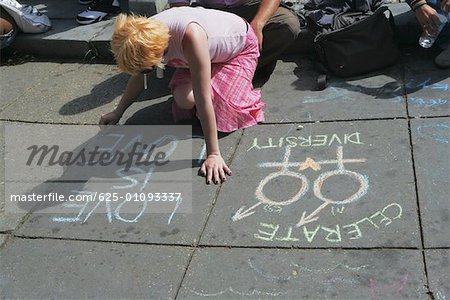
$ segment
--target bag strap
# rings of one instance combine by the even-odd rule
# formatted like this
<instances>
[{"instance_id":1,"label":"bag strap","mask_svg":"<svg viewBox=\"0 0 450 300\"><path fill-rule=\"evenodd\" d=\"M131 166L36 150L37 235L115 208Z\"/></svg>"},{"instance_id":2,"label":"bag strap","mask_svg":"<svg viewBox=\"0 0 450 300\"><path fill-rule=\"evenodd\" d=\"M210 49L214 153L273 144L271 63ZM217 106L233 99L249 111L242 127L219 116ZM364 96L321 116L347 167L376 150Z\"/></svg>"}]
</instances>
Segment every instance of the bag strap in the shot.
<instances>
[{"instance_id":1,"label":"bag strap","mask_svg":"<svg viewBox=\"0 0 450 300\"><path fill-rule=\"evenodd\" d=\"M397 41L399 36L398 33L398 31L393 14L391 10L387 8L386 11L387 9L389 16L388 14L388 19L392 30L394 34L394 40Z\"/></svg>"},{"instance_id":2,"label":"bag strap","mask_svg":"<svg viewBox=\"0 0 450 300\"><path fill-rule=\"evenodd\" d=\"M326 74L322 74L318 76L317 81L317 87L318 91L320 91L324 90L327 86L327 82L328 76Z\"/></svg>"},{"instance_id":3,"label":"bag strap","mask_svg":"<svg viewBox=\"0 0 450 300\"><path fill-rule=\"evenodd\" d=\"M386 6L381 6L374 12L377 13L383 13L384 14L387 10L388 15L387 18L391 28L394 35L394 41L398 41L398 38L399 36L397 27L395 23L395 19L393 14L391 10Z\"/></svg>"},{"instance_id":4,"label":"bag strap","mask_svg":"<svg viewBox=\"0 0 450 300\"><path fill-rule=\"evenodd\" d=\"M327 85L327 81L329 76L329 72L327 68L321 63L319 61L315 61L314 64L315 64L315 68L319 71L319 74L316 80L317 88L318 91L321 91L325 89Z\"/></svg>"}]
</instances>

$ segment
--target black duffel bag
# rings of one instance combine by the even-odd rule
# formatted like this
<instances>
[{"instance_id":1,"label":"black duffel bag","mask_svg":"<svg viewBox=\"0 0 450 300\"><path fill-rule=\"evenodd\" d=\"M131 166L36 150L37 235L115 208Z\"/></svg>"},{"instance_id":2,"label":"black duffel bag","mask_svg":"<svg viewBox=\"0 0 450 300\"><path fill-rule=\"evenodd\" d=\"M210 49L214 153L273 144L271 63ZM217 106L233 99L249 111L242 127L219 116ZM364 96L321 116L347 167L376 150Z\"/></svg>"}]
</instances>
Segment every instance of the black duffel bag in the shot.
<instances>
[{"instance_id":1,"label":"black duffel bag","mask_svg":"<svg viewBox=\"0 0 450 300\"><path fill-rule=\"evenodd\" d=\"M394 31L395 27L392 14L387 7L381 6L373 12L347 12L334 15L332 28L322 28L307 17L309 29L315 35L314 44L319 60L324 67L335 76L342 77L358 76L370 72L387 67L395 63L399 56L399 52L395 37ZM326 82L326 77L322 76L319 80L319 89L324 89Z\"/></svg>"}]
</instances>

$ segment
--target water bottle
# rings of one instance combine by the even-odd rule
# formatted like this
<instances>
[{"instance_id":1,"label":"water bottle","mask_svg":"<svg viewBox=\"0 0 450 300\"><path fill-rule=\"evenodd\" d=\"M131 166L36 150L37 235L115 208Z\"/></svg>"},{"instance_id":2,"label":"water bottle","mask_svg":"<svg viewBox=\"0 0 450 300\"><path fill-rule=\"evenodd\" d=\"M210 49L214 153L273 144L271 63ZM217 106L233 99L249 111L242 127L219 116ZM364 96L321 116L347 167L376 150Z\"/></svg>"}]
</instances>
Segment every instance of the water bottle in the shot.
<instances>
[{"instance_id":1,"label":"water bottle","mask_svg":"<svg viewBox=\"0 0 450 300\"><path fill-rule=\"evenodd\" d=\"M419 39L419 45L424 48L430 48L434 43L438 37L438 36L447 23L450 19L450 14L443 12L439 7L436 11L437 16L439 20L439 25L436 31L431 33L426 33L425 30L422 34ZM438 3L440 6L440 1ZM433 1L428 1L431 2Z\"/></svg>"}]
</instances>

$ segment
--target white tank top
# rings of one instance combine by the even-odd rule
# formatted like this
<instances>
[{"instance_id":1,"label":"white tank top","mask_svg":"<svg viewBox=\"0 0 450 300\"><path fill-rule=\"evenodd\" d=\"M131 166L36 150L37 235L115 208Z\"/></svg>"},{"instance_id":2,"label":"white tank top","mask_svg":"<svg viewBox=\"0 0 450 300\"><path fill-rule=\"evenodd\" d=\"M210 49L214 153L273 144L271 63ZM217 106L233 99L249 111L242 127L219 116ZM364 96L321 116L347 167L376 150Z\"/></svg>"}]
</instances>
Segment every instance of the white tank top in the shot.
<instances>
[{"instance_id":1,"label":"white tank top","mask_svg":"<svg viewBox=\"0 0 450 300\"><path fill-rule=\"evenodd\" d=\"M247 32L247 24L245 20L236 15L218 10L208 9L201 7L175 7L164 11L152 17L154 19L165 24L169 27L170 38L167 53L165 56L166 63L170 66L177 67L188 67L187 62L184 56L182 46L182 40L187 27L191 23L196 23L204 29L208 38L209 52L212 63L224 63L238 55L242 50L245 45Z\"/></svg>"}]
</instances>

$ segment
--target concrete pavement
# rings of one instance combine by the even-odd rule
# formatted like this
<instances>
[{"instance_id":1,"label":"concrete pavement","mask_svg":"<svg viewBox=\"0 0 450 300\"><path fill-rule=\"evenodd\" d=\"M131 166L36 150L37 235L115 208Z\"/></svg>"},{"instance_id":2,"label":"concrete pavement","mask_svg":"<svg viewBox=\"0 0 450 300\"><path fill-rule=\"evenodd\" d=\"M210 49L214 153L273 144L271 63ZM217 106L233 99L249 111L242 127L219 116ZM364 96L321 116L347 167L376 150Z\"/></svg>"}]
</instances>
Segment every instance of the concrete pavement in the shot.
<instances>
[{"instance_id":1,"label":"concrete pavement","mask_svg":"<svg viewBox=\"0 0 450 300\"><path fill-rule=\"evenodd\" d=\"M223 187L207 186L196 175L198 162L191 168L194 181L192 214L144 214L131 224L120 218L85 210L74 222L75 210L53 215L38 211L31 213L13 213L5 209L5 187L0 185L0 294L2 298L112 298L195 299L210 298L235 299L448 299L450 295L449 177L450 99L448 71L435 69L428 56L415 51L405 52L400 64L372 75L348 80L332 79L326 91L314 91L315 69L311 62L297 56L287 57L279 63L269 82L263 88L264 99L267 103L265 124L236 132L220 140L221 148L235 174ZM42 35L20 35L16 43L16 48L40 57L85 59L85 63L31 62L2 66L1 81L0 124L42 123L55 124L96 124L100 114L113 109L125 87L127 76L117 72L116 66L85 64L91 59L110 61L109 41L112 30L112 20L81 27L74 22L75 14L85 8L72 1L48 1L40 8L52 18L54 29ZM123 115L122 124L171 124L168 83L170 73L162 80L151 78L151 88ZM408 9L402 3L391 6L401 32L408 31L403 19ZM204 145L200 138L193 140L193 160L201 159ZM301 38L291 51L308 49ZM0 163L0 173L4 184L4 165ZM2 135L0 147L4 152L4 139Z\"/></svg>"},{"instance_id":2,"label":"concrete pavement","mask_svg":"<svg viewBox=\"0 0 450 300\"><path fill-rule=\"evenodd\" d=\"M221 150L235 174L221 187L205 185L203 179L197 176L198 160L202 158L203 139L193 138L193 194L192 213L170 215L166 213L142 214L131 223L114 215L73 210L52 214L40 212L11 214L0 203L0 245L9 237L0 248L0 298L75 298L236 299L450 299L450 201L450 143L449 71L436 69L428 56L405 49L401 62L391 68L364 77L345 80L333 78L325 91L314 91L314 71L310 61L297 57L291 57L279 62L270 80L262 89L266 107L266 123L244 130L240 130L220 139ZM0 124L97 124L100 114L114 109L128 78L111 65L29 61L21 64L1 66L1 83ZM167 77L162 80L152 78L150 91L142 95L121 120L121 124L172 124ZM6 201L2 184L1 201ZM5 182L3 170L0 182Z\"/></svg>"}]
</instances>

